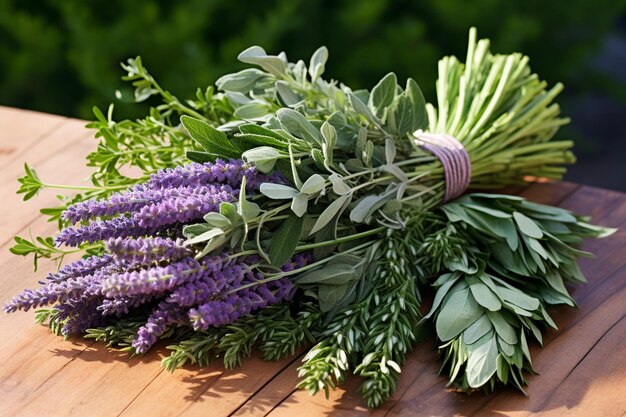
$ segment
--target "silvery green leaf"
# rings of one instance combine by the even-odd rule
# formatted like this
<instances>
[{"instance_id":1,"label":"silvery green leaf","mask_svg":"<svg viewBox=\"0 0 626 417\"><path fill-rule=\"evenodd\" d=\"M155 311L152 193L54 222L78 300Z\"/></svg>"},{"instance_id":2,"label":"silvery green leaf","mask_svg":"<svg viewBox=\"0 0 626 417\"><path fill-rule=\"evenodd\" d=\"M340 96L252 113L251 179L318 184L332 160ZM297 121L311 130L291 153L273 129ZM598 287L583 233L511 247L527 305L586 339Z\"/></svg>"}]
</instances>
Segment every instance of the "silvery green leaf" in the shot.
<instances>
[{"instance_id":1,"label":"silvery green leaf","mask_svg":"<svg viewBox=\"0 0 626 417\"><path fill-rule=\"evenodd\" d=\"M210 212L203 217L206 222L211 225L219 228L224 229L232 225L230 221L226 216L216 212Z\"/></svg>"},{"instance_id":2,"label":"silvery green leaf","mask_svg":"<svg viewBox=\"0 0 626 417\"><path fill-rule=\"evenodd\" d=\"M286 81L280 80L276 82L276 90L284 103L288 106L292 106L302 101L302 98L298 95L291 89Z\"/></svg>"},{"instance_id":3,"label":"silvery green leaf","mask_svg":"<svg viewBox=\"0 0 626 417\"><path fill-rule=\"evenodd\" d=\"M226 243L227 237L224 233L216 236L209 240L201 252L196 255L194 259L200 259L209 253L222 247Z\"/></svg>"},{"instance_id":4,"label":"silvery green leaf","mask_svg":"<svg viewBox=\"0 0 626 417\"><path fill-rule=\"evenodd\" d=\"M525 294L521 291L517 289L511 289L507 287L502 287L498 289L498 290L503 299L523 309L531 312L536 310L540 307L540 303L538 299Z\"/></svg>"},{"instance_id":5,"label":"silvery green leaf","mask_svg":"<svg viewBox=\"0 0 626 417\"><path fill-rule=\"evenodd\" d=\"M474 297L479 304L485 308L491 311L497 311L501 309L502 305L499 298L484 284L476 278L472 277L468 277L468 281L469 287Z\"/></svg>"},{"instance_id":6,"label":"silvery green leaf","mask_svg":"<svg viewBox=\"0 0 626 417\"><path fill-rule=\"evenodd\" d=\"M464 330L463 335L463 342L466 344L472 344L489 332L492 328L491 322L487 316L483 314L466 329Z\"/></svg>"},{"instance_id":7,"label":"silvery green leaf","mask_svg":"<svg viewBox=\"0 0 626 417\"><path fill-rule=\"evenodd\" d=\"M344 296L350 285L333 286L325 285L320 285L318 289L318 299L321 312L326 313L333 309L333 307L339 303Z\"/></svg>"},{"instance_id":8,"label":"silvery green leaf","mask_svg":"<svg viewBox=\"0 0 626 417\"><path fill-rule=\"evenodd\" d=\"M299 217L303 216L307 212L308 204L308 194L298 193L292 200L291 208L294 213Z\"/></svg>"},{"instance_id":9,"label":"silvery green leaf","mask_svg":"<svg viewBox=\"0 0 626 417\"><path fill-rule=\"evenodd\" d=\"M248 104L254 101L253 99L246 95L238 92L229 92L225 93L225 95L228 100L234 107L238 107L243 105Z\"/></svg>"},{"instance_id":10,"label":"silvery green leaf","mask_svg":"<svg viewBox=\"0 0 626 417\"><path fill-rule=\"evenodd\" d=\"M234 115L239 118L246 120L252 120L264 117L271 111L268 105L263 103L257 102L251 102L236 108L234 112Z\"/></svg>"},{"instance_id":11,"label":"silvery green leaf","mask_svg":"<svg viewBox=\"0 0 626 417\"><path fill-rule=\"evenodd\" d=\"M443 300L443 306L436 320L436 328L438 336L442 341L447 341L455 337L468 327L482 314L483 310L477 303L471 294L469 288L454 292Z\"/></svg>"},{"instance_id":12,"label":"silvery green leaf","mask_svg":"<svg viewBox=\"0 0 626 417\"><path fill-rule=\"evenodd\" d=\"M196 224L188 225L183 227L182 233L184 237L188 238L192 238L200 235L212 229L212 225L201 223Z\"/></svg>"},{"instance_id":13,"label":"silvery green leaf","mask_svg":"<svg viewBox=\"0 0 626 417\"><path fill-rule=\"evenodd\" d=\"M315 51L310 60L309 69L309 73L311 77L311 81L314 82L323 74L328 57L328 50L324 45Z\"/></svg>"},{"instance_id":14,"label":"silvery green leaf","mask_svg":"<svg viewBox=\"0 0 626 417\"><path fill-rule=\"evenodd\" d=\"M300 113L292 109L287 108L283 108L277 111L276 115L282 124L288 132L297 137L299 137L311 143L321 146L321 135L318 129L312 124Z\"/></svg>"},{"instance_id":15,"label":"silvery green leaf","mask_svg":"<svg viewBox=\"0 0 626 417\"><path fill-rule=\"evenodd\" d=\"M348 92L348 99L354 111L365 117L369 121L375 124L379 124L380 120L372 113L367 105L353 92Z\"/></svg>"},{"instance_id":16,"label":"silvery green leaf","mask_svg":"<svg viewBox=\"0 0 626 417\"><path fill-rule=\"evenodd\" d=\"M248 48L239 54L238 59L242 62L257 65L259 66L268 72L278 77L282 77L286 75L286 66L284 60L277 56L269 56L262 47L257 46L253 46Z\"/></svg>"},{"instance_id":17,"label":"silvery green leaf","mask_svg":"<svg viewBox=\"0 0 626 417\"><path fill-rule=\"evenodd\" d=\"M509 366L511 366L509 364L504 357L500 354L497 358L497 378L505 384L509 383L508 382L509 370L510 370Z\"/></svg>"},{"instance_id":18,"label":"silvery green leaf","mask_svg":"<svg viewBox=\"0 0 626 417\"><path fill-rule=\"evenodd\" d=\"M475 210L480 211L491 216L499 218L508 219L512 217L512 215L508 213L498 210L492 209L481 204L472 202L466 202L464 201L460 203L465 207Z\"/></svg>"},{"instance_id":19,"label":"silvery green leaf","mask_svg":"<svg viewBox=\"0 0 626 417\"><path fill-rule=\"evenodd\" d=\"M311 235L319 231L331 221L335 216L339 215L342 208L344 208L346 202L347 202L351 199L351 195L345 194L346 195L341 195L329 205L326 208L320 215L317 220L310 232Z\"/></svg>"},{"instance_id":20,"label":"silvery green leaf","mask_svg":"<svg viewBox=\"0 0 626 417\"><path fill-rule=\"evenodd\" d=\"M292 215L290 215L282 224L272 237L272 241L269 252L269 259L272 266L279 267L286 263L293 255L298 244L303 225L303 218Z\"/></svg>"},{"instance_id":21,"label":"silvery green leaf","mask_svg":"<svg viewBox=\"0 0 626 417\"><path fill-rule=\"evenodd\" d=\"M260 214L261 210L260 206L258 204L246 200L243 204L239 203L236 203L238 211L242 213L245 219L251 219L255 218Z\"/></svg>"},{"instance_id":22,"label":"silvery green leaf","mask_svg":"<svg viewBox=\"0 0 626 417\"><path fill-rule=\"evenodd\" d=\"M290 144L289 149L290 165L292 173L293 180L295 185L298 189L300 189L302 185L302 183L299 177L296 161L293 154L293 148Z\"/></svg>"},{"instance_id":23,"label":"silvery green leaf","mask_svg":"<svg viewBox=\"0 0 626 417\"><path fill-rule=\"evenodd\" d=\"M397 166L393 164L387 164L382 166L383 171L387 172L393 175L398 179L403 182L409 181L406 175L402 169Z\"/></svg>"},{"instance_id":24,"label":"silvery green leaf","mask_svg":"<svg viewBox=\"0 0 626 417\"><path fill-rule=\"evenodd\" d=\"M471 351L468 357L466 369L467 377L469 386L473 388L478 388L487 383L496 371L498 351L495 338L491 338L488 342Z\"/></svg>"},{"instance_id":25,"label":"silvery green leaf","mask_svg":"<svg viewBox=\"0 0 626 417\"><path fill-rule=\"evenodd\" d=\"M413 79L409 78L407 81L405 92L410 99L412 105L415 110L415 114L412 127L411 133L416 130L421 129L426 129L428 126L428 119L426 109L426 103L418 84Z\"/></svg>"},{"instance_id":26,"label":"silvery green leaf","mask_svg":"<svg viewBox=\"0 0 626 417\"><path fill-rule=\"evenodd\" d=\"M444 274L438 279L444 278L446 279L444 283L440 285L440 287L437 291L431 309L424 319L430 318L436 312L444 298L452 286L458 280L459 276L451 274Z\"/></svg>"},{"instance_id":27,"label":"silvery green leaf","mask_svg":"<svg viewBox=\"0 0 626 417\"><path fill-rule=\"evenodd\" d=\"M300 191L305 194L315 194L320 192L325 189L325 181L323 177L319 174L314 174L306 180L301 187Z\"/></svg>"},{"instance_id":28,"label":"silvery green leaf","mask_svg":"<svg viewBox=\"0 0 626 417\"><path fill-rule=\"evenodd\" d=\"M362 159L363 163L367 166L371 166L371 162L374 152L374 145L372 141L368 140L366 144L365 148L363 152Z\"/></svg>"},{"instance_id":29,"label":"silvery green leaf","mask_svg":"<svg viewBox=\"0 0 626 417\"><path fill-rule=\"evenodd\" d=\"M530 237L539 239L543 237L543 233L539 226L531 219L525 215L517 211L512 214L521 232Z\"/></svg>"},{"instance_id":30,"label":"silvery green leaf","mask_svg":"<svg viewBox=\"0 0 626 417\"><path fill-rule=\"evenodd\" d=\"M297 285L320 284L337 286L341 286L355 281L358 279L356 272L353 266L345 263L339 263L335 264L332 264L306 272L300 275L294 280Z\"/></svg>"},{"instance_id":31,"label":"silvery green leaf","mask_svg":"<svg viewBox=\"0 0 626 417\"><path fill-rule=\"evenodd\" d=\"M347 194L351 192L351 188L347 185L339 174L334 173L328 177L329 181L333 184L333 192L338 195L343 195Z\"/></svg>"},{"instance_id":32,"label":"silvery green leaf","mask_svg":"<svg viewBox=\"0 0 626 417\"><path fill-rule=\"evenodd\" d=\"M502 313L497 312L488 312L486 313L497 332L498 336L508 343L515 345L518 341L515 328L508 323L504 318Z\"/></svg>"},{"instance_id":33,"label":"silvery green leaf","mask_svg":"<svg viewBox=\"0 0 626 417\"><path fill-rule=\"evenodd\" d=\"M243 93L247 93L252 89L253 89L257 81L267 76L265 73L255 68L250 68L238 72L220 77L215 83L218 89L225 91L231 91Z\"/></svg>"},{"instance_id":34,"label":"silvery green leaf","mask_svg":"<svg viewBox=\"0 0 626 417\"><path fill-rule=\"evenodd\" d=\"M245 151L241 156L246 162L253 163L258 170L263 173L269 173L274 167L281 154L277 149L267 146L262 146Z\"/></svg>"},{"instance_id":35,"label":"silvery green leaf","mask_svg":"<svg viewBox=\"0 0 626 417\"><path fill-rule=\"evenodd\" d=\"M499 348L499 351L503 354L509 357L513 356L515 353L515 346L511 344L508 343L498 335L497 340L497 344Z\"/></svg>"},{"instance_id":36,"label":"silvery green leaf","mask_svg":"<svg viewBox=\"0 0 626 417\"><path fill-rule=\"evenodd\" d=\"M270 183L262 183L260 187L260 192L269 198L278 200L283 199L291 199L295 197L299 192L298 190L292 187L286 185Z\"/></svg>"},{"instance_id":37,"label":"silvery green leaf","mask_svg":"<svg viewBox=\"0 0 626 417\"><path fill-rule=\"evenodd\" d=\"M396 97L397 79L395 73L389 73L379 81L379 82L372 90L370 95L368 104L371 111L380 119L384 118L387 110L393 103Z\"/></svg>"},{"instance_id":38,"label":"silvery green leaf","mask_svg":"<svg viewBox=\"0 0 626 417\"><path fill-rule=\"evenodd\" d=\"M325 142L328 146L328 150L330 155L332 159L332 151L334 150L337 140L337 133L335 128L326 120L322 125L320 130Z\"/></svg>"},{"instance_id":39,"label":"silvery green leaf","mask_svg":"<svg viewBox=\"0 0 626 417\"><path fill-rule=\"evenodd\" d=\"M186 240L184 243L185 246L207 241L217 236L225 234L223 230L218 228L213 228L206 232L192 238Z\"/></svg>"},{"instance_id":40,"label":"silvery green leaf","mask_svg":"<svg viewBox=\"0 0 626 417\"><path fill-rule=\"evenodd\" d=\"M396 156L396 148L394 143L392 139L391 138L387 138L385 142L385 152L386 162L388 165L392 165Z\"/></svg>"},{"instance_id":41,"label":"silvery green leaf","mask_svg":"<svg viewBox=\"0 0 626 417\"><path fill-rule=\"evenodd\" d=\"M532 365L532 360L527 342L527 341L523 327L520 331L520 344L522 348L522 351L524 355L527 359L530 364Z\"/></svg>"}]
</instances>

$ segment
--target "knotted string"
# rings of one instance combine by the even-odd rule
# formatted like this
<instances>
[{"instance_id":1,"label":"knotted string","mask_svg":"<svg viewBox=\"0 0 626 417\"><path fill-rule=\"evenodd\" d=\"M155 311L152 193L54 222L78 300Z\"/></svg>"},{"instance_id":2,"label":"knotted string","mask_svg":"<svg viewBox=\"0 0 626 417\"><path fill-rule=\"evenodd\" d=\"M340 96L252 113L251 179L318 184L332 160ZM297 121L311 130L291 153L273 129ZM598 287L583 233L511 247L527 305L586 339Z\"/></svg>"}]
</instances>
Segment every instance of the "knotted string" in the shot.
<instances>
[{"instance_id":1,"label":"knotted string","mask_svg":"<svg viewBox=\"0 0 626 417\"><path fill-rule=\"evenodd\" d=\"M454 137L445 134L417 131L415 134L417 144L422 148L435 155L441 162L444 170L445 186L444 203L459 197L466 190L470 183L471 177L471 164L469 156L462 144Z\"/></svg>"}]
</instances>

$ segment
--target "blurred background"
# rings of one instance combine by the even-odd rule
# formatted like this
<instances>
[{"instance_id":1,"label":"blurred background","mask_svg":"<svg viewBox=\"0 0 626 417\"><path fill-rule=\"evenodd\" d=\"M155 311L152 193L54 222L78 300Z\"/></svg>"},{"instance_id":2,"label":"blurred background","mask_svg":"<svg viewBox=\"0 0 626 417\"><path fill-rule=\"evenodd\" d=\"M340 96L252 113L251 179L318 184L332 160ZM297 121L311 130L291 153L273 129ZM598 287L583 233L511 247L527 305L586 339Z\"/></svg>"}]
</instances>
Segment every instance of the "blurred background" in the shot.
<instances>
[{"instance_id":1,"label":"blurred background","mask_svg":"<svg viewBox=\"0 0 626 417\"><path fill-rule=\"evenodd\" d=\"M312 52L322 44L330 48L326 77L339 79L354 88L371 88L386 72L393 71L401 78L412 77L418 81L428 100L433 100L437 59L451 53L464 59L468 27L477 26L480 37L490 37L494 52L520 51L530 56L532 68L551 84L562 80L567 90L559 100L564 114L572 118L572 124L561 130L558 136L575 140L579 163L570 169L567 180L626 191L626 0L515 1L505 0L439 0L435 1L349 0L340 1L290 0L237 1L229 0L190 0L183 2L148 0L110 0L106 2L90 0L0 0L0 104L89 119L93 104L103 108L116 101L115 91L126 87L120 80L120 62L138 55L162 86L181 98L192 97L196 88L212 84L220 75L243 68L236 60L237 54L250 45L259 44L271 53L285 51L292 60L309 58ZM145 115L145 105L117 102L116 119Z\"/></svg>"}]
</instances>

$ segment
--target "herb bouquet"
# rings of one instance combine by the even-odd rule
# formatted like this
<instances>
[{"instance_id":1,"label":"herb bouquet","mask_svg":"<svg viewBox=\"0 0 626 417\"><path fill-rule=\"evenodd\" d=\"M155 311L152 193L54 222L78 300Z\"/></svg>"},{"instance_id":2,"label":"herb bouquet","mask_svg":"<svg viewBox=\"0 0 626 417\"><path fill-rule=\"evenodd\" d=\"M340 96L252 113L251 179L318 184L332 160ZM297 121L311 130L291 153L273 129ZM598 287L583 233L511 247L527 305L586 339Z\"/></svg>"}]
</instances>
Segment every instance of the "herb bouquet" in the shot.
<instances>
[{"instance_id":1,"label":"herb bouquet","mask_svg":"<svg viewBox=\"0 0 626 417\"><path fill-rule=\"evenodd\" d=\"M117 122L95 109L98 149L86 158L93 169L90 186L74 187L80 194L62 199L60 206L41 210L62 227L57 237L17 238L13 253L62 260L68 253L84 253L84 258L64 265L37 289L23 292L5 305L6 312L50 305L36 312L37 321L66 336L75 332L140 355L161 339L171 340L171 354L162 364L171 371L190 361L202 365L219 358L231 368L257 348L268 361L294 354L301 345L309 347L299 371L300 386L313 393L334 388L351 372L363 377L362 393L367 406L378 407L394 392L405 358L420 334L430 331L438 340L443 372L460 390L493 389L500 385L525 386L525 372L532 372L529 337L541 342L542 329L555 326L547 308L557 304L575 305L564 285L585 281L575 261L586 254L575 247L585 237L603 237L611 232L563 209L536 204L515 196L465 192L468 188L495 188L524 182L525 175L560 178L573 158L570 141L551 141L558 127L566 123L554 101L562 85L550 89L529 69L528 58L520 54L498 55L490 53L488 40L478 40L471 29L466 61L447 56L439 62L436 104L426 104L417 84L411 78L402 87L391 72L368 92L323 79L328 52L324 47L316 51L309 62L289 63L285 55L272 56L256 45L239 54L240 61L255 66L218 79L215 89L198 90L195 100L181 101L162 88L136 58L123 66L139 102L157 94L163 100L143 120ZM49 186L28 165L19 190L28 199ZM421 290L429 285L437 289L429 314L421 316ZM127 176L128 167L139 168L140 176Z\"/></svg>"}]
</instances>

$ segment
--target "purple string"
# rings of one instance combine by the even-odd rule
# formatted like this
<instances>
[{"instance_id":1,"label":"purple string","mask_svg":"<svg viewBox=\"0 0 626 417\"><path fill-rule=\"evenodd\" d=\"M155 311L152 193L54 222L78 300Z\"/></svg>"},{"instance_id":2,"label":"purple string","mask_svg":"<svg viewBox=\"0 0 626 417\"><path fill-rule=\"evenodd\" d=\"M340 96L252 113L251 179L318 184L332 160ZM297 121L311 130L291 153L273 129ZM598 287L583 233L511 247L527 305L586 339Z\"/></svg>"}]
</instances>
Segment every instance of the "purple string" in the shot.
<instances>
[{"instance_id":1,"label":"purple string","mask_svg":"<svg viewBox=\"0 0 626 417\"><path fill-rule=\"evenodd\" d=\"M449 135L436 133L420 132L416 132L417 142L419 146L435 155L441 162L444 170L445 186L444 203L454 199L462 195L469 185L471 180L471 164L469 156L462 144L455 138Z\"/></svg>"}]
</instances>

